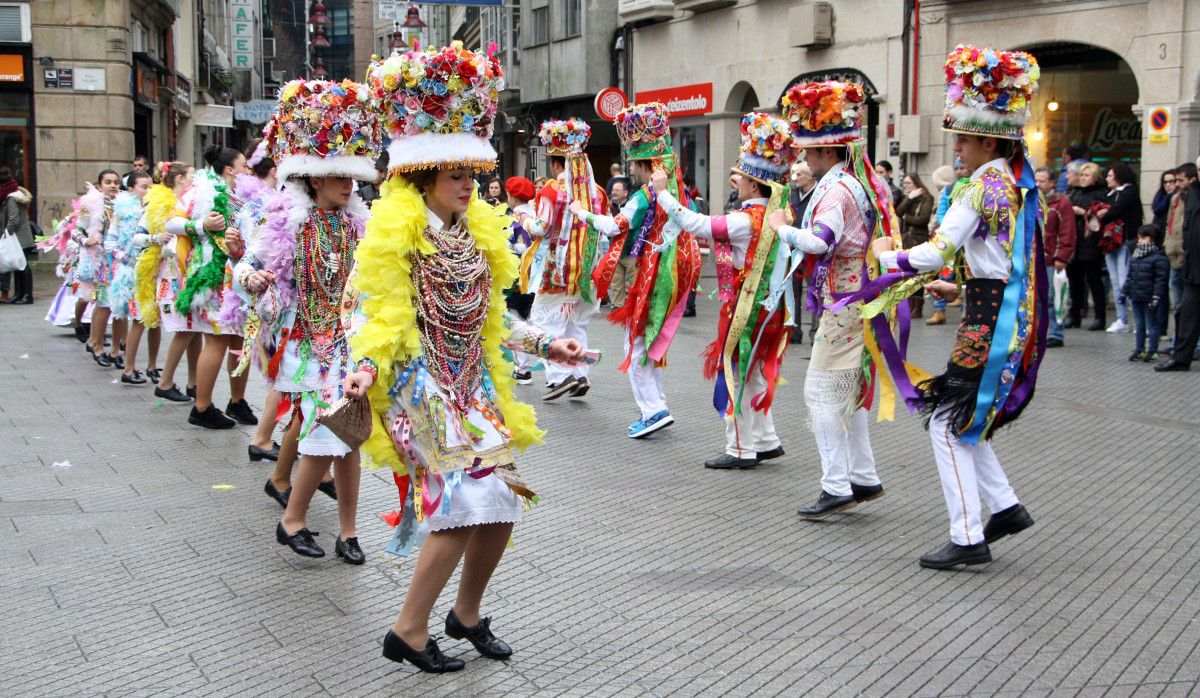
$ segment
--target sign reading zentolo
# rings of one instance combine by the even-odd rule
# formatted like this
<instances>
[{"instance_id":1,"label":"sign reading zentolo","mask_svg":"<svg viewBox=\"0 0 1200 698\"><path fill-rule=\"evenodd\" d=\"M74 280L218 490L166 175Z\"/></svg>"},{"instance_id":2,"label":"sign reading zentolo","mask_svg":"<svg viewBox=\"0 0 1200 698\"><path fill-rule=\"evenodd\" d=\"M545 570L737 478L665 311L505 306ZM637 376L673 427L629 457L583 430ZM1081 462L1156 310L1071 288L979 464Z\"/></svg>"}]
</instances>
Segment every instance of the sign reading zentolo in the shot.
<instances>
[{"instance_id":1,"label":"sign reading zentolo","mask_svg":"<svg viewBox=\"0 0 1200 698\"><path fill-rule=\"evenodd\" d=\"M232 68L237 69L252 69L254 65L255 23L253 12L254 0L232 0L232 48L231 52Z\"/></svg>"},{"instance_id":2,"label":"sign reading zentolo","mask_svg":"<svg viewBox=\"0 0 1200 698\"><path fill-rule=\"evenodd\" d=\"M640 104L651 102L662 102L667 108L670 117L678 117L702 115L713 112L713 83L704 83L636 92L634 102Z\"/></svg>"}]
</instances>

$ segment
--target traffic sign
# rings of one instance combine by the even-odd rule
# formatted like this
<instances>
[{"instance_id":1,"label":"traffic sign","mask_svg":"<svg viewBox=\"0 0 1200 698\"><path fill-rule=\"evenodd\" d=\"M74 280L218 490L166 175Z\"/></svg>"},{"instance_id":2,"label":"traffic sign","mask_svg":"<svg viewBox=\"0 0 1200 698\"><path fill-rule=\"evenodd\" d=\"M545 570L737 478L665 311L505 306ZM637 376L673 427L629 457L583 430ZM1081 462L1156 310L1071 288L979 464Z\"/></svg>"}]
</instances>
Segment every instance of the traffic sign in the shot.
<instances>
[{"instance_id":1,"label":"traffic sign","mask_svg":"<svg viewBox=\"0 0 1200 698\"><path fill-rule=\"evenodd\" d=\"M1147 121L1149 129L1149 142L1153 144L1167 144L1169 141L1169 135L1171 120L1170 107L1159 107L1152 110Z\"/></svg>"}]
</instances>

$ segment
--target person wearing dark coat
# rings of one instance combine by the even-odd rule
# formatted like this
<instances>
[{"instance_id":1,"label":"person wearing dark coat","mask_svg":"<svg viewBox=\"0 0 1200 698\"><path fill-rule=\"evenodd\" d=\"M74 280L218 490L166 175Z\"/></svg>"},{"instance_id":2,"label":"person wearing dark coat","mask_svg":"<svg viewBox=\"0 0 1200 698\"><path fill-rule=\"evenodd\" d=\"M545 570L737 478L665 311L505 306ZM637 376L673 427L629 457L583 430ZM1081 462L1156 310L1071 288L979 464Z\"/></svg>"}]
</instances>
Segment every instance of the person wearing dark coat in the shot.
<instances>
[{"instance_id":1,"label":"person wearing dark coat","mask_svg":"<svg viewBox=\"0 0 1200 698\"><path fill-rule=\"evenodd\" d=\"M1189 371L1200 337L1200 180L1192 183L1187 193L1183 233L1184 261L1183 271L1184 281L1178 316L1179 331L1172 355L1167 361L1155 366L1155 371Z\"/></svg>"},{"instance_id":2,"label":"person wearing dark coat","mask_svg":"<svg viewBox=\"0 0 1200 698\"><path fill-rule=\"evenodd\" d=\"M1131 302L1136 326L1135 349L1129 360L1152 361L1158 352L1158 344L1162 329L1161 325L1162 315L1159 311L1160 304L1167 303L1168 285L1170 273L1170 264L1158 242L1161 237L1161 229L1152 223L1139 228L1126 280L1119 297ZM1146 344L1147 337L1149 341L1148 352Z\"/></svg>"},{"instance_id":3,"label":"person wearing dark coat","mask_svg":"<svg viewBox=\"0 0 1200 698\"><path fill-rule=\"evenodd\" d=\"M1070 297L1070 309L1066 327L1079 328L1087 311L1089 291L1095 310L1095 319L1088 329L1094 331L1106 329L1106 303L1102 272L1104 259L1099 247L1099 236L1089 232L1086 226L1085 215L1093 203L1104 199L1105 191L1100 181L1100 168L1093 163L1086 163L1068 176L1078 183L1067 190L1076 218L1076 244L1074 256L1067 268Z\"/></svg>"},{"instance_id":4,"label":"person wearing dark coat","mask_svg":"<svg viewBox=\"0 0 1200 698\"><path fill-rule=\"evenodd\" d=\"M1171 200L1176 187L1176 183L1178 179L1176 170L1172 169L1163 172L1160 177L1160 186L1153 199L1151 206L1151 210L1153 217L1153 223L1159 226L1161 230L1166 230L1167 222Z\"/></svg>"},{"instance_id":5,"label":"person wearing dark coat","mask_svg":"<svg viewBox=\"0 0 1200 698\"><path fill-rule=\"evenodd\" d=\"M1135 233L1141 228L1143 221L1142 206L1132 168L1124 163L1117 163L1107 172L1106 181L1109 190L1105 199L1110 208L1097 214L1102 227L1115 222L1123 222L1125 239L1123 245L1104 254L1105 260L1117 313L1117 319L1106 331L1113 333L1129 331L1128 312L1126 305L1120 301L1120 291L1124 286L1131 253L1136 242Z\"/></svg>"}]
</instances>

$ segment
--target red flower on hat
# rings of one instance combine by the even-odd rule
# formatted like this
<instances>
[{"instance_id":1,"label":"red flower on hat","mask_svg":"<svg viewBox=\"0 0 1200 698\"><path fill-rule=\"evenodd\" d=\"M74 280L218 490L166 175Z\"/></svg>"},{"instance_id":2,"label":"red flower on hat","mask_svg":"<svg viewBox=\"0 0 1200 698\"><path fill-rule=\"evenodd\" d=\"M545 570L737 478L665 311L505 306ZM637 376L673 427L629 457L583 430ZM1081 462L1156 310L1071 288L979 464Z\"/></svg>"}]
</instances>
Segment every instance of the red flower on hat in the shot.
<instances>
[{"instance_id":1,"label":"red flower on hat","mask_svg":"<svg viewBox=\"0 0 1200 698\"><path fill-rule=\"evenodd\" d=\"M461 61L458 65L458 74L465 78L471 78L478 75L478 70L472 61Z\"/></svg>"},{"instance_id":2,"label":"red flower on hat","mask_svg":"<svg viewBox=\"0 0 1200 698\"><path fill-rule=\"evenodd\" d=\"M443 100L435 96L432 95L425 97L422 103L422 110L431 117L438 121L444 120L448 114L448 110Z\"/></svg>"}]
</instances>

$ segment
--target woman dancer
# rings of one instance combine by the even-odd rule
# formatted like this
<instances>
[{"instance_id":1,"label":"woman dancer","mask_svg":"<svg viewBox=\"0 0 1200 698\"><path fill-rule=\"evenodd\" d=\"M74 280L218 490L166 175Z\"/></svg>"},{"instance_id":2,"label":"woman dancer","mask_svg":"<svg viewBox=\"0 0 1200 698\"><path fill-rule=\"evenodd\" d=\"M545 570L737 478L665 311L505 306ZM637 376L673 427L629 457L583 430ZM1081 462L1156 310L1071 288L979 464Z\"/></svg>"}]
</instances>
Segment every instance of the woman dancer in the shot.
<instances>
[{"instance_id":1,"label":"woman dancer","mask_svg":"<svg viewBox=\"0 0 1200 698\"><path fill-rule=\"evenodd\" d=\"M74 294L76 298L76 325L80 326L84 308L89 300L95 303L92 314L90 335L85 347L97 364L105 368L113 367L124 368L118 346L124 338L123 323L114 323L111 352L104 352L104 342L111 313L108 302L108 286L111 264L103 245L103 236L111 220L113 203L120 188L120 177L113 169L102 170L97 181L97 189L103 197L102 208L93 201L94 196L85 195L73 238L80 248L79 257L74 269Z\"/></svg>"},{"instance_id":2,"label":"woman dancer","mask_svg":"<svg viewBox=\"0 0 1200 698\"><path fill-rule=\"evenodd\" d=\"M509 657L511 648L492 634L489 619L480 616L481 597L505 549L514 524L537 499L515 469L514 451L540 439L532 408L515 400L512 364L501 355L501 339L518 350L576 363L584 353L576 340L557 340L515 320L507 330L503 293L517 277L517 260L508 247L511 218L479 198L472 175L495 168L497 155L489 143L504 77L496 58L468 51L457 42L450 47L394 54L369 70L369 83L392 140L389 150L390 175L357 253L354 285L361 293L358 310L365 318L350 343L360 369L346 378L344 388L351 397L369 391L375 424L364 450L374 463L392 467L402 488L403 514L391 551L402 555L424 542L401 613L384 639L384 657L398 662L407 660L428 673L461 670L464 662L444 656L427 628L432 607L460 560L465 559L457 600L445 622L448 636L469 641L487 658ZM408 79L413 75L434 75L429 79Z\"/></svg>"},{"instance_id":3,"label":"woman dancer","mask_svg":"<svg viewBox=\"0 0 1200 698\"><path fill-rule=\"evenodd\" d=\"M187 235L177 235L168 224L183 206L182 198L191 189L194 177L194 168L184 162L173 162L168 165L160 179L161 184L152 188L147 196L144 228L148 236L142 240L148 247L138 260L136 298L143 308L143 320L147 328L161 328L173 334L163 369L158 375L154 396L174 402L190 402L195 392L197 364L203 340L194 329L191 312L178 312L175 307L192 251L192 242ZM186 394L180 391L174 380L174 373L186 352L188 376Z\"/></svg>"},{"instance_id":4,"label":"woman dancer","mask_svg":"<svg viewBox=\"0 0 1200 698\"><path fill-rule=\"evenodd\" d=\"M126 191L119 193L115 199L112 220L104 239L104 247L112 259L111 276L108 295L115 329L118 324L125 326L132 318L134 326L129 330L121 366L124 370L120 380L124 385L144 385L148 381L128 359L130 355L130 344L135 345L132 354L136 356L136 344L141 340L142 330L134 298L136 263L140 249L135 242L143 215L143 200L151 185L150 174L135 171L129 175L126 184ZM117 332L114 328L114 341Z\"/></svg>"}]
</instances>

